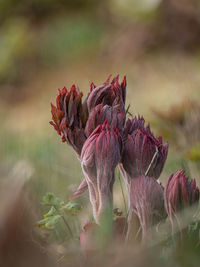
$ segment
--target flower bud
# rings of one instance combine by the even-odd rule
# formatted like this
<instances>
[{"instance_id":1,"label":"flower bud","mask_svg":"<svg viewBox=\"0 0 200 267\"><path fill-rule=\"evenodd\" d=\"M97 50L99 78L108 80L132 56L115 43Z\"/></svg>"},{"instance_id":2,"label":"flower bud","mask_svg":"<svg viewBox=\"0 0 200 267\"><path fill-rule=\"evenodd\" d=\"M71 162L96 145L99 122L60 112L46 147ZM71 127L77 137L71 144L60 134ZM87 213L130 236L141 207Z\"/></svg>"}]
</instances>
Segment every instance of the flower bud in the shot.
<instances>
[{"instance_id":1,"label":"flower bud","mask_svg":"<svg viewBox=\"0 0 200 267\"><path fill-rule=\"evenodd\" d=\"M81 155L81 161L82 169L86 179L88 186L90 196L90 200L93 207L93 214L96 221L98 223L102 214L107 208L112 206L112 197L114 178L114 171L120 159L121 155L122 146L122 142L121 138L117 129L108 125L107 120L103 125L99 125L88 138L84 144Z\"/></svg>"},{"instance_id":2,"label":"flower bud","mask_svg":"<svg viewBox=\"0 0 200 267\"><path fill-rule=\"evenodd\" d=\"M196 185L196 181L193 178L190 182L189 179L185 174L185 170L180 170L174 174L171 174L168 179L165 188L164 192L165 200L165 207L168 214L171 219L173 218L175 214L181 211L185 208L190 206L196 203L198 203L199 199L199 189Z\"/></svg>"},{"instance_id":3,"label":"flower bud","mask_svg":"<svg viewBox=\"0 0 200 267\"><path fill-rule=\"evenodd\" d=\"M111 74L103 85L96 87L92 82L91 87L91 89L87 99L87 104L89 113L91 112L94 107L101 103L104 105L113 106L117 104L119 104L123 106L125 105L126 93L126 76L124 76L124 78L121 84L119 84L119 75L117 76L110 83Z\"/></svg>"},{"instance_id":4,"label":"flower bud","mask_svg":"<svg viewBox=\"0 0 200 267\"><path fill-rule=\"evenodd\" d=\"M92 83L90 87L90 92L82 104L82 94L74 84L71 88L69 92L65 86L61 91L59 88L59 93L56 99L56 106L51 104L52 121L49 123L53 125L58 134L62 136L62 141L67 143L72 146L79 156L80 156L83 145L86 139L98 125L103 124L106 119L109 124L115 126L122 133L124 128L125 118L125 109L126 87L126 76L120 85L119 83L119 76L117 76L110 82L111 75L109 76L105 83L101 86L97 87Z\"/></svg>"},{"instance_id":5,"label":"flower bud","mask_svg":"<svg viewBox=\"0 0 200 267\"><path fill-rule=\"evenodd\" d=\"M67 141L68 144L72 146L79 156L81 154L81 150L84 143L86 139L84 132L84 113L86 113L82 106L82 94L79 90L74 84L69 91L65 87L61 90L59 90L59 93L56 99L56 108L52 103L51 106L52 120L49 124L53 125L58 134L62 136L62 140L63 142Z\"/></svg>"},{"instance_id":6,"label":"flower bud","mask_svg":"<svg viewBox=\"0 0 200 267\"><path fill-rule=\"evenodd\" d=\"M123 107L119 104L116 105L112 107L107 105L103 105L103 102L92 109L88 118L87 123L85 129L85 135L88 137L98 125L103 124L106 119L108 123L108 124L113 126L119 130L122 135L125 121L125 111Z\"/></svg>"},{"instance_id":7,"label":"flower bud","mask_svg":"<svg viewBox=\"0 0 200 267\"><path fill-rule=\"evenodd\" d=\"M132 121L128 120L126 124L124 132L125 136L125 141L123 154L122 159L122 166L130 178L134 178L143 175L147 175L158 179L164 166L167 157L168 149L168 141L164 145L161 137L155 138L150 129L149 125L146 127L144 127L144 119L139 117L135 117Z\"/></svg>"}]
</instances>

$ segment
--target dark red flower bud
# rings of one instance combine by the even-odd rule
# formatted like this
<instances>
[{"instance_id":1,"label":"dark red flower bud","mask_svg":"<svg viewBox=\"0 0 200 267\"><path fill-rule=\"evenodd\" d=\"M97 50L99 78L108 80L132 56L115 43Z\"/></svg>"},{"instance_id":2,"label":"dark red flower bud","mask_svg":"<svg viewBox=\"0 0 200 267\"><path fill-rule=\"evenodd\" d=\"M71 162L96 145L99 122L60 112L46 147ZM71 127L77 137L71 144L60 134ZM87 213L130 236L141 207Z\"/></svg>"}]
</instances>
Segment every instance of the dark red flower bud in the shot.
<instances>
[{"instance_id":1,"label":"dark red flower bud","mask_svg":"<svg viewBox=\"0 0 200 267\"><path fill-rule=\"evenodd\" d=\"M144 119L139 117L135 117L134 119L127 121L124 132L125 136L125 141L123 154L122 159L122 165L125 171L131 179L132 178L137 177L143 175L147 175L158 179L164 166L167 157L168 149L168 141L164 145L161 137L155 138L153 134L150 130L149 124L147 127L144 127Z\"/></svg>"},{"instance_id":2,"label":"dark red flower bud","mask_svg":"<svg viewBox=\"0 0 200 267\"><path fill-rule=\"evenodd\" d=\"M82 94L74 84L71 88L69 92L65 86L59 93L56 99L56 106L51 105L52 121L49 123L52 124L59 135L61 135L63 142L67 141L75 150L80 157L82 147L86 139L98 125L103 124L106 119L109 124L115 126L122 133L124 128L125 118L125 109L126 87L126 76L120 85L119 82L119 76L117 76L110 82L111 75L102 86L96 87L92 82L90 92L82 104Z\"/></svg>"},{"instance_id":3,"label":"dark red flower bud","mask_svg":"<svg viewBox=\"0 0 200 267\"><path fill-rule=\"evenodd\" d=\"M189 178L185 175L185 170L180 170L176 173L170 175L166 184L164 193L165 199L165 207L168 214L170 218L173 218L175 214L179 212L185 208L195 203L198 203L199 199L199 189L196 185L196 183L195 179L190 181L189 182Z\"/></svg>"},{"instance_id":4,"label":"dark red flower bud","mask_svg":"<svg viewBox=\"0 0 200 267\"><path fill-rule=\"evenodd\" d=\"M50 122L54 127L58 133L58 134L62 136L62 141L65 142L65 140L69 144L74 148L78 155L80 155L83 144L86 139L84 132L84 119L85 121L84 114L88 112L84 110L82 104L82 94L79 90L79 88L73 85L69 92L65 86L62 90L59 90L59 93L56 99L56 107L53 105L51 105L52 121Z\"/></svg>"},{"instance_id":5,"label":"dark red flower bud","mask_svg":"<svg viewBox=\"0 0 200 267\"><path fill-rule=\"evenodd\" d=\"M114 106L103 105L103 103L100 104L93 108L89 115L85 129L85 132L86 136L89 136L98 125L103 124L106 119L108 123L108 124L113 126L117 128L120 132L122 134L124 126L125 120L125 112L124 107L123 107L119 104L118 104Z\"/></svg>"},{"instance_id":6,"label":"dark red flower bud","mask_svg":"<svg viewBox=\"0 0 200 267\"><path fill-rule=\"evenodd\" d=\"M138 129L144 129L148 130L149 128L149 124L145 129L145 121L143 117L138 115L139 116L136 116L132 119L128 119L126 122L125 128L124 131L124 138L127 139L128 135L130 135L135 131Z\"/></svg>"},{"instance_id":7,"label":"dark red flower bud","mask_svg":"<svg viewBox=\"0 0 200 267\"><path fill-rule=\"evenodd\" d=\"M81 155L81 159L82 169L84 173L88 186L90 196L90 200L93 207L93 214L96 221L98 222L102 214L107 207L112 204L112 195L114 179L114 171L121 157L122 143L121 137L118 130L113 127L108 125L107 120L103 125L99 125L88 138L84 144Z\"/></svg>"},{"instance_id":8,"label":"dark red flower bud","mask_svg":"<svg viewBox=\"0 0 200 267\"><path fill-rule=\"evenodd\" d=\"M125 105L126 93L126 76L124 76L124 78L121 84L119 82L119 75L117 76L110 83L111 74L103 85L97 87L92 83L90 88L91 88L90 92L87 99L87 104L89 113L91 112L93 108L102 103L104 107L104 105L113 106L119 104L123 106Z\"/></svg>"},{"instance_id":9,"label":"dark red flower bud","mask_svg":"<svg viewBox=\"0 0 200 267\"><path fill-rule=\"evenodd\" d=\"M166 214L164 206L164 191L162 186L157 182L155 178L146 176L143 175L137 178L131 180L130 193L130 211L136 214L139 219L142 230L142 237L145 238L145 237L152 226L157 224L166 217Z\"/></svg>"}]
</instances>

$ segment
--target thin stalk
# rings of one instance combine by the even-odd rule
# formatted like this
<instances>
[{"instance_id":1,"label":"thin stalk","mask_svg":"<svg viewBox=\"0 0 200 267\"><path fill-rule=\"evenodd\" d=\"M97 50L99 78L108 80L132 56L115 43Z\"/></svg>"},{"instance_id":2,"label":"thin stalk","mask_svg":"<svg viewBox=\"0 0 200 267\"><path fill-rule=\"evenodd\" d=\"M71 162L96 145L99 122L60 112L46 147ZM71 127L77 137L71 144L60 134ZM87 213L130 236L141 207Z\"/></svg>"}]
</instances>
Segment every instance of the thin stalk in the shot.
<instances>
[{"instance_id":1,"label":"thin stalk","mask_svg":"<svg viewBox=\"0 0 200 267\"><path fill-rule=\"evenodd\" d=\"M73 234L71 229L69 225L64 217L63 213L62 215L61 213L60 215L63 220L63 221L67 228L69 232L71 237L73 238ZM57 210L57 211L59 215L59 212L56 206L54 205L53 205L56 210Z\"/></svg>"},{"instance_id":2,"label":"thin stalk","mask_svg":"<svg viewBox=\"0 0 200 267\"><path fill-rule=\"evenodd\" d=\"M150 169L154 161L154 160L158 153L158 149L156 146L156 152L155 152L151 161L145 173L145 176L147 176Z\"/></svg>"},{"instance_id":3,"label":"thin stalk","mask_svg":"<svg viewBox=\"0 0 200 267\"><path fill-rule=\"evenodd\" d=\"M73 238L73 233L71 229L64 216L65 215L61 215L62 218L69 232L71 237Z\"/></svg>"},{"instance_id":4,"label":"thin stalk","mask_svg":"<svg viewBox=\"0 0 200 267\"><path fill-rule=\"evenodd\" d=\"M118 171L118 177L119 181L122 194L124 205L126 215L126 217L128 213L126 203L125 196L122 184L120 176L120 174Z\"/></svg>"}]
</instances>

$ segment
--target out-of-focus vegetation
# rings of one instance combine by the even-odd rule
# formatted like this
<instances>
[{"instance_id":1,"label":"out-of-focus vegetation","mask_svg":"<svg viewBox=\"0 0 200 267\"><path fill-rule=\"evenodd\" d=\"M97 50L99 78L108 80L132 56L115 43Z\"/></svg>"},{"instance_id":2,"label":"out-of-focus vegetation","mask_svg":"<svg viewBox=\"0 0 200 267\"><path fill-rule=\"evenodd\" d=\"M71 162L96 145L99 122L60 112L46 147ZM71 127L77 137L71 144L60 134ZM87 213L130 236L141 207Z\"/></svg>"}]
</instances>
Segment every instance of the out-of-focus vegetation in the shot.
<instances>
[{"instance_id":1,"label":"out-of-focus vegetation","mask_svg":"<svg viewBox=\"0 0 200 267\"><path fill-rule=\"evenodd\" d=\"M100 1L92 0L62 1L46 0L40 1L36 0L26 1L4 0L1 2L0 15L1 26L0 29L1 39L0 46L1 50L0 55L1 62L0 71L0 82L2 89L21 84L34 77L38 70L48 67L55 67L59 65L70 65L73 61L78 59L84 55L93 56L106 54L106 58L110 60L117 56L124 55L131 58L148 50L164 48L170 48L188 51L198 50L200 27L199 18L200 10L198 0L184 1L181 6L178 1L153 0L131 1L112 0L108 1Z\"/></svg>"},{"instance_id":2,"label":"out-of-focus vegetation","mask_svg":"<svg viewBox=\"0 0 200 267\"><path fill-rule=\"evenodd\" d=\"M111 0L107 1L87 0L30 0L2 0L0 6L0 121L1 125L0 160L1 188L12 196L15 189L9 189L3 184L21 185L17 201L2 196L1 205L1 216L9 227L8 231L14 236L13 240L8 237L5 250L15 241L10 253L14 255L15 247L21 244L21 251L26 248L12 231L26 237L22 224L29 229L48 211L41 203L42 197L48 192L53 192L66 203L83 177L79 161L69 147L61 141L48 123L51 118L50 111L50 102L54 101L58 89L76 83L84 93L88 90L90 81L94 80L95 84L101 82L111 73L127 74L128 82L128 95L127 100L132 114L141 113L147 121L151 121L155 132L162 135L170 142L169 154L161 180L164 183L169 173L184 167L200 186L199 110L200 90L199 60L200 42L200 2L196 0L187 1L171 0L143 0L137 1ZM67 253L61 241L65 238L61 235L50 239L46 233L42 249L55 255L56 260L65 254L72 267L76 256L70 257L70 253L78 243L72 244ZM198 251L192 251L188 241L185 247L177 248L169 261L170 266L187 266L188 260L191 267L199 261ZM155 250L139 251L135 249L135 264L142 266L150 260L159 266L163 256L156 260L152 255L159 255ZM86 193L77 200L84 207L78 218L76 229L80 229L83 222L91 217L91 210L88 204L88 194ZM13 212L7 217L7 202L11 203L9 209L20 213L21 206L27 211L15 230L10 222L15 222L17 215ZM118 179L115 186L115 203L124 211ZM121 262L132 262L132 250ZM51 264L40 255L43 266ZM37 256L37 249L30 247L28 255L34 250ZM37 242L41 244L40 238L34 237ZM24 176L26 181L19 182ZM19 253L16 258L25 255ZM184 255L185 263L181 260Z\"/></svg>"}]
</instances>

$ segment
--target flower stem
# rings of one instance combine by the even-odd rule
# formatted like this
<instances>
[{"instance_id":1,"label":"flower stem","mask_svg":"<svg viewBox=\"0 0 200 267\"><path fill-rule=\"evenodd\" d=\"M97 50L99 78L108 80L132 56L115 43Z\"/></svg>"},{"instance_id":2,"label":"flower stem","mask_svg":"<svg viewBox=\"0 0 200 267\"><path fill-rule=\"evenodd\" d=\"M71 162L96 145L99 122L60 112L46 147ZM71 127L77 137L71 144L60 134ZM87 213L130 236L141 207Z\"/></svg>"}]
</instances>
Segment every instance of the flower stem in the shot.
<instances>
[{"instance_id":1,"label":"flower stem","mask_svg":"<svg viewBox=\"0 0 200 267\"><path fill-rule=\"evenodd\" d=\"M120 174L118 171L118 177L119 181L122 194L124 205L126 215L126 217L128 213L126 203L125 196L122 184L120 176Z\"/></svg>"}]
</instances>

